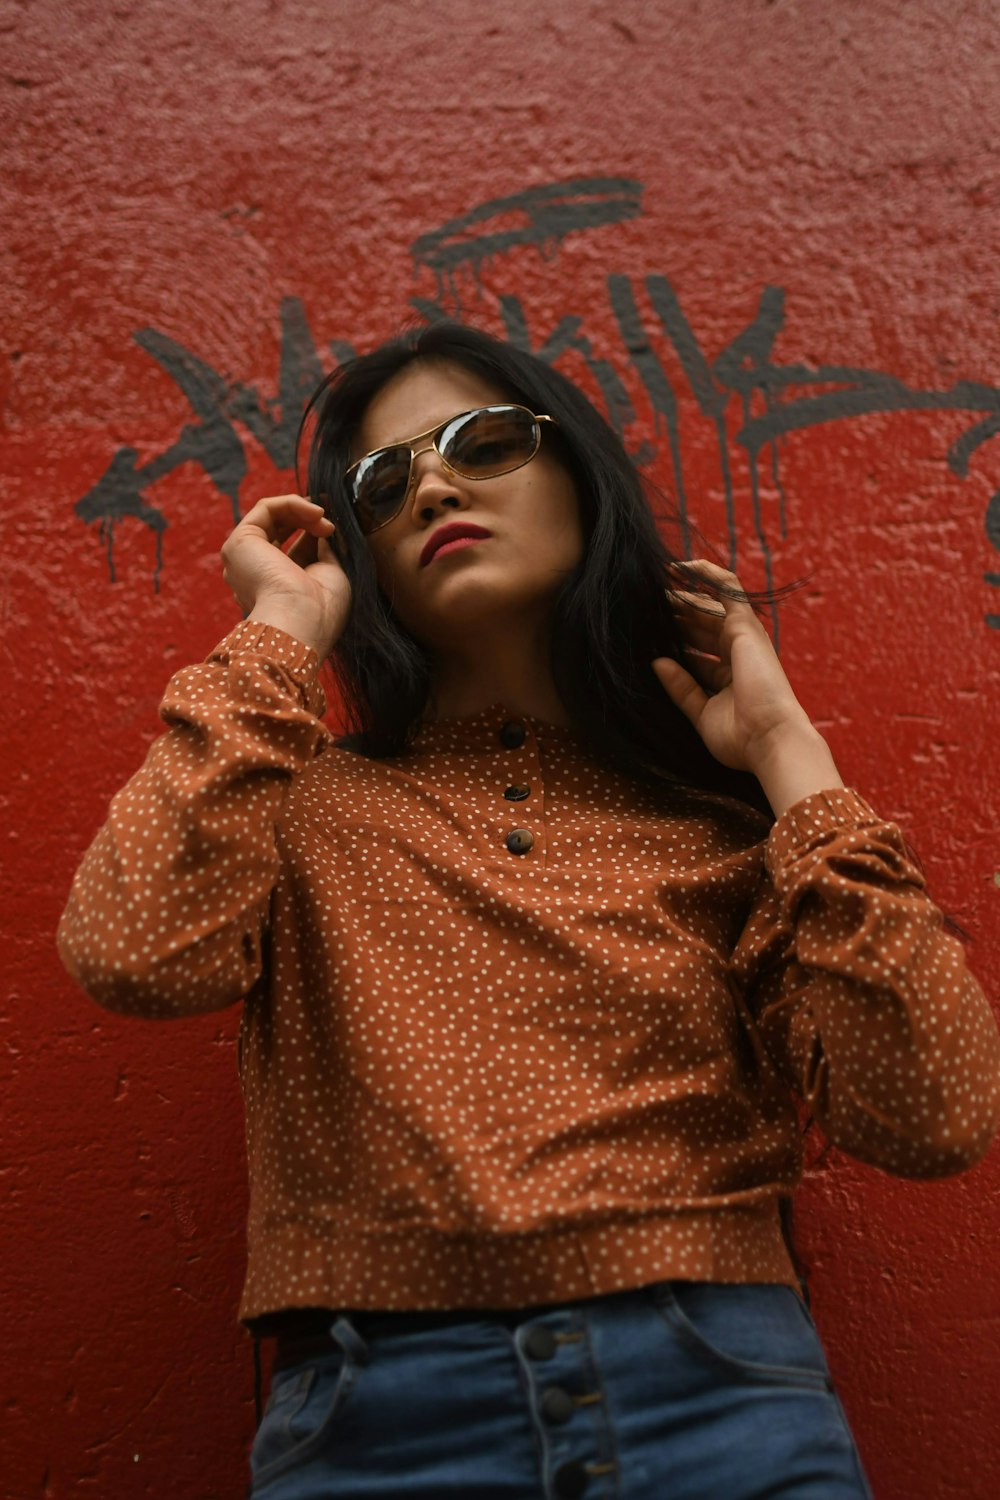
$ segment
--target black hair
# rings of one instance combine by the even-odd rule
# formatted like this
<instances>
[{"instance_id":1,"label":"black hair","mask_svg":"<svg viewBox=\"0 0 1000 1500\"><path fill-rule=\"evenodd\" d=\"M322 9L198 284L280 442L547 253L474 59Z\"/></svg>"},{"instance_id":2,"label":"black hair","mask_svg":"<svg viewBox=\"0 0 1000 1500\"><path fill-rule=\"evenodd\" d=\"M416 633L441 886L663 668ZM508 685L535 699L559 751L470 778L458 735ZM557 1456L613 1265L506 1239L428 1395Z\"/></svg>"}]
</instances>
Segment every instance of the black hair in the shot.
<instances>
[{"instance_id":1,"label":"black hair","mask_svg":"<svg viewBox=\"0 0 1000 1500\"><path fill-rule=\"evenodd\" d=\"M683 573L683 560L666 549L647 496L647 486L615 431L576 385L542 360L469 325L444 320L404 331L371 352L347 361L321 382L304 411L299 437L313 408L317 418L308 460L306 494L321 501L335 526L340 560L352 588L351 616L329 659L349 730L336 742L373 758L405 753L424 719L431 679L429 656L391 609L343 484L353 437L371 400L392 377L415 360L459 365L485 379L509 399L555 418L556 427L543 423L544 438L571 473L579 499L584 554L555 597L550 616L551 672L571 727L597 760L647 785L674 784L735 799L771 823L775 818L755 775L726 768L711 755L692 724L670 698L650 665L660 655L686 662L687 649L666 589L685 589L742 599L756 609L802 585L801 581L773 591L750 592Z\"/></svg>"}]
</instances>

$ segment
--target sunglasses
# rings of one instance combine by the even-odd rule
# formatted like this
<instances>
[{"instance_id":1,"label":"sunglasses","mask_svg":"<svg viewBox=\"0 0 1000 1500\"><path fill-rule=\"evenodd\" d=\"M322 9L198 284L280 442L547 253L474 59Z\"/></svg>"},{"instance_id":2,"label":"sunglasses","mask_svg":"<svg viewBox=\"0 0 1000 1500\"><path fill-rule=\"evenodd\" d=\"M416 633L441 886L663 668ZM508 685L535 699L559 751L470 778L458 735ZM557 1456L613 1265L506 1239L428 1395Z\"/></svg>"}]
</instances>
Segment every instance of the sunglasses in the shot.
<instances>
[{"instance_id":1,"label":"sunglasses","mask_svg":"<svg viewBox=\"0 0 1000 1500\"><path fill-rule=\"evenodd\" d=\"M402 508L410 488L414 460L418 453L434 449L448 470L465 479L478 480L506 475L529 462L537 454L541 441L541 423L554 422L553 417L533 414L529 409L514 403L484 406L460 414L409 441L374 450L350 465L343 477L348 496L354 506L362 532L367 535L391 521ZM420 447L415 446L424 438L431 440Z\"/></svg>"}]
</instances>

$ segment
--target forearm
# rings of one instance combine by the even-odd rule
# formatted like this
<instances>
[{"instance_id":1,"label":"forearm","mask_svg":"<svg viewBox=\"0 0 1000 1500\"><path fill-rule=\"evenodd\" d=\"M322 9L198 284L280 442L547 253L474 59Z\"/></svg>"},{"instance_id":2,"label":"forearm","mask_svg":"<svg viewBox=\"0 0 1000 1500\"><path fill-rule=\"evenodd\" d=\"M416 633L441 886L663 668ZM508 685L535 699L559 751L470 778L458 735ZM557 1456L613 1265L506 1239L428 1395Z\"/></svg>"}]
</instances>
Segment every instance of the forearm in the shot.
<instances>
[{"instance_id":1,"label":"forearm","mask_svg":"<svg viewBox=\"0 0 1000 1500\"><path fill-rule=\"evenodd\" d=\"M730 964L764 1044L782 1075L800 1092L831 1142L856 1157L900 1176L933 1177L963 1170L986 1152L1000 1124L1000 1030L981 986L969 971L961 945L950 935L896 824L880 817L855 789L824 788L807 796L775 822L765 846L765 876Z\"/></svg>"},{"instance_id":2,"label":"forearm","mask_svg":"<svg viewBox=\"0 0 1000 1500\"><path fill-rule=\"evenodd\" d=\"M804 1098L832 1143L857 1158L903 1177L932 1178L961 1171L980 1160L994 1140L1000 1120L1000 1043L996 1022L980 985L965 967L960 944L925 918L906 954L908 965L885 963L864 981L810 968L811 981L795 1014L775 1017L779 1030L788 1027L786 1046L796 1063Z\"/></svg>"},{"instance_id":3,"label":"forearm","mask_svg":"<svg viewBox=\"0 0 1000 1500\"><path fill-rule=\"evenodd\" d=\"M113 1011L150 1017L168 1017L217 1010L246 994L260 972L261 939L270 894L280 870L273 830L292 776L309 763L327 733L317 714L322 706L310 681L315 668L297 642L276 639L246 621L235 636L236 648L173 675L159 712L171 727L151 747L144 764L113 799L106 821L79 866L58 930L58 948L65 965L94 1001Z\"/></svg>"}]
</instances>

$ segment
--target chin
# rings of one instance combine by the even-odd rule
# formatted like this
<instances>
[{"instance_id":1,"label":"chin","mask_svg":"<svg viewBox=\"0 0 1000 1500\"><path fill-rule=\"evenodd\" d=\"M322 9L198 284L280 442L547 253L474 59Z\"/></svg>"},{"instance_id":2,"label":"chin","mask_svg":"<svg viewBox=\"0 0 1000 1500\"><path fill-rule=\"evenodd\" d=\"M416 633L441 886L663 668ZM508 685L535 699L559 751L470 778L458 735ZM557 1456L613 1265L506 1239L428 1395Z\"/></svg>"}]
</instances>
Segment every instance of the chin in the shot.
<instances>
[{"instance_id":1,"label":"chin","mask_svg":"<svg viewBox=\"0 0 1000 1500\"><path fill-rule=\"evenodd\" d=\"M490 588L480 579L464 580L466 586L450 588L443 592L433 612L425 609L407 616L397 609L397 615L416 639L444 648L454 645L455 629L504 631L513 622L522 627L529 616L546 613L551 603L551 591L536 595L527 595L521 590L507 592L498 587Z\"/></svg>"}]
</instances>

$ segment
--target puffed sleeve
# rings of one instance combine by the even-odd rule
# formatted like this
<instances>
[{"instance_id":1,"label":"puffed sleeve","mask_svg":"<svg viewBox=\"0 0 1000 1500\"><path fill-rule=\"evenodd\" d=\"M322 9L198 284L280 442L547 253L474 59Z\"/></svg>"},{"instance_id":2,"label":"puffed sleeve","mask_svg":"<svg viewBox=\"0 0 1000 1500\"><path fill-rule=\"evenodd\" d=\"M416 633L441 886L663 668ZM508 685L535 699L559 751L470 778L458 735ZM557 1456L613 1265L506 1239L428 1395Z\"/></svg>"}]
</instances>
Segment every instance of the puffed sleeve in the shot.
<instances>
[{"instance_id":1,"label":"puffed sleeve","mask_svg":"<svg viewBox=\"0 0 1000 1500\"><path fill-rule=\"evenodd\" d=\"M274 827L291 779L325 746L330 734L320 720L327 704L317 681L317 653L279 628L247 620L231 631L202 664L183 667L170 680L158 712L169 728L153 742L141 767L111 801L107 817L76 872L55 939L62 962L89 996L107 1010L141 1017L165 1019L219 1010L244 997L260 974L270 894L280 874Z\"/></svg>"},{"instance_id":2,"label":"puffed sleeve","mask_svg":"<svg viewBox=\"0 0 1000 1500\"><path fill-rule=\"evenodd\" d=\"M931 1178L958 1173L982 1159L1000 1127L1000 1028L983 990L968 968L960 941L944 929L943 914L928 895L922 875L907 854L899 826L880 817L854 788L835 788L810 794L785 810L771 828L764 846L763 868L752 910L731 958L731 971L773 1064L805 1102L830 1142L854 1157L900 1177Z\"/></svg>"}]
</instances>

